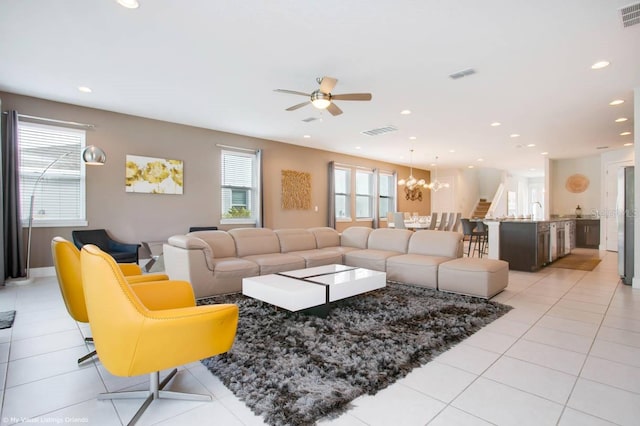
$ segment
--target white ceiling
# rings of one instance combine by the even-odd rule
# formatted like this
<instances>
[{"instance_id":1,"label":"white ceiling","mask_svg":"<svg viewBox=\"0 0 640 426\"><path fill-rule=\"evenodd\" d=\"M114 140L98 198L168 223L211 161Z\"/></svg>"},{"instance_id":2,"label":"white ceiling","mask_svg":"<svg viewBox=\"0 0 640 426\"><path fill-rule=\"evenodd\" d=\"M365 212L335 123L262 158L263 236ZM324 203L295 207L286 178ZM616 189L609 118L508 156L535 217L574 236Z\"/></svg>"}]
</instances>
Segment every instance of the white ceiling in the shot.
<instances>
[{"instance_id":1,"label":"white ceiling","mask_svg":"<svg viewBox=\"0 0 640 426\"><path fill-rule=\"evenodd\" d=\"M640 86L640 25L623 28L619 10L635 0L322 0L256 0L230 1L198 0L141 0L139 9L125 9L112 0L0 1L0 90L80 105L285 142L408 165L410 148L414 146L413 165L428 169L437 155L440 168L473 166L506 169L519 174L544 169L544 150L553 159L580 157L603 152L595 148L621 149L624 142L632 142L635 135L619 136L622 131L633 131L633 89ZM315 79L325 75L339 79L333 93L372 92L371 102L336 101L345 114L334 117L309 105L290 113L284 110L306 98L272 91L278 88L310 93L318 87ZM391 124L399 130L372 138L359 132ZM476 69L476 74L454 81L448 75L467 68ZM610 60L611 66L595 71L589 67L598 60ZM613 107L607 104L618 97L626 103ZM78 85L92 88L90 95L78 91ZM301 121L309 116L323 119L308 123ZM629 117L625 123L614 123L617 117ZM411 109L412 115L400 115L402 109ZM489 126L494 120L503 123L498 127Z\"/></svg>"}]
</instances>

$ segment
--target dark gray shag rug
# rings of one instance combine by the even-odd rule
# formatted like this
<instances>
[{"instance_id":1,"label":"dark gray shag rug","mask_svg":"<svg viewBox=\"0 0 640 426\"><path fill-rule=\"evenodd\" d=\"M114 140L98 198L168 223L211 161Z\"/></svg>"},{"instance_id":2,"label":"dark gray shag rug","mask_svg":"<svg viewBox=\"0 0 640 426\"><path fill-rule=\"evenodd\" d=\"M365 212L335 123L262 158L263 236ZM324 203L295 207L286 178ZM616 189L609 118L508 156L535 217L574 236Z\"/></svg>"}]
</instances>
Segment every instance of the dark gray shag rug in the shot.
<instances>
[{"instance_id":1,"label":"dark gray shag rug","mask_svg":"<svg viewBox=\"0 0 640 426\"><path fill-rule=\"evenodd\" d=\"M12 311L8 311L0 312L0 329L4 329L12 327L15 317L16 311L14 310L10 310Z\"/></svg>"},{"instance_id":2,"label":"dark gray shag rug","mask_svg":"<svg viewBox=\"0 0 640 426\"><path fill-rule=\"evenodd\" d=\"M236 339L230 352L202 361L232 392L270 425L309 425L326 416L333 417L349 408L350 401L363 394L373 394L405 376L414 368L424 364L484 326L509 311L511 307L477 298L446 293L408 285L389 283L386 288L336 302L325 319L299 313L291 313L239 294L200 299L199 304L236 303L241 311Z\"/></svg>"}]
</instances>

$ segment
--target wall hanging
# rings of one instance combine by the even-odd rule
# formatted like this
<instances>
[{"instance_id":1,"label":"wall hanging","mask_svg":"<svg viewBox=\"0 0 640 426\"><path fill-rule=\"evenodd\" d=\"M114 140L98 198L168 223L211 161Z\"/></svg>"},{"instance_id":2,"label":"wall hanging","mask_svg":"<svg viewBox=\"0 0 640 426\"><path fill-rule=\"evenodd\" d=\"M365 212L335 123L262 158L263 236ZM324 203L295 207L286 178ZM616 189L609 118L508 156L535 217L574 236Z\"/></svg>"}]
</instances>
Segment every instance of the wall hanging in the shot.
<instances>
[{"instance_id":1,"label":"wall hanging","mask_svg":"<svg viewBox=\"0 0 640 426\"><path fill-rule=\"evenodd\" d=\"M183 194L183 161L132 155L126 155L125 178L125 184L126 192L164 194Z\"/></svg>"},{"instance_id":2,"label":"wall hanging","mask_svg":"<svg viewBox=\"0 0 640 426\"><path fill-rule=\"evenodd\" d=\"M570 192L575 193L581 193L585 191L588 187L590 182L587 177L581 174L575 174L568 177L565 184L566 189Z\"/></svg>"},{"instance_id":3,"label":"wall hanging","mask_svg":"<svg viewBox=\"0 0 640 426\"><path fill-rule=\"evenodd\" d=\"M299 209L306 210L311 208L311 174L306 172L301 172L290 170L282 170L282 209Z\"/></svg>"}]
</instances>

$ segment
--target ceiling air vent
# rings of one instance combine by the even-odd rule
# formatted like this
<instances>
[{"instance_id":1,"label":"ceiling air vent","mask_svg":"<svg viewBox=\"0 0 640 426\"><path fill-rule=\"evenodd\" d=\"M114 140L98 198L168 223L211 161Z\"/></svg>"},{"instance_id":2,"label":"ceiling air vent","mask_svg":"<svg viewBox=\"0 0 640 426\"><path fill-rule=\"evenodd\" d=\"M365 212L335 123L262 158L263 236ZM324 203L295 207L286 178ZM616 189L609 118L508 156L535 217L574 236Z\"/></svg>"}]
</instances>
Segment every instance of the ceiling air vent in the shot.
<instances>
[{"instance_id":1,"label":"ceiling air vent","mask_svg":"<svg viewBox=\"0 0 640 426\"><path fill-rule=\"evenodd\" d=\"M458 79L471 75L475 74L476 72L474 69L470 68L463 70L449 75L450 78L454 79Z\"/></svg>"},{"instance_id":2,"label":"ceiling air vent","mask_svg":"<svg viewBox=\"0 0 640 426\"><path fill-rule=\"evenodd\" d=\"M623 26L627 27L638 24L640 23L640 3L635 4L620 9L622 20Z\"/></svg>"},{"instance_id":3,"label":"ceiling air vent","mask_svg":"<svg viewBox=\"0 0 640 426\"><path fill-rule=\"evenodd\" d=\"M319 119L320 118L315 117L309 117L307 118L306 118L301 121L306 122L308 123Z\"/></svg>"},{"instance_id":4,"label":"ceiling air vent","mask_svg":"<svg viewBox=\"0 0 640 426\"><path fill-rule=\"evenodd\" d=\"M373 129L361 132L362 134L370 136L375 136L386 133L393 132L398 130L395 126L389 125L387 126Z\"/></svg>"}]
</instances>

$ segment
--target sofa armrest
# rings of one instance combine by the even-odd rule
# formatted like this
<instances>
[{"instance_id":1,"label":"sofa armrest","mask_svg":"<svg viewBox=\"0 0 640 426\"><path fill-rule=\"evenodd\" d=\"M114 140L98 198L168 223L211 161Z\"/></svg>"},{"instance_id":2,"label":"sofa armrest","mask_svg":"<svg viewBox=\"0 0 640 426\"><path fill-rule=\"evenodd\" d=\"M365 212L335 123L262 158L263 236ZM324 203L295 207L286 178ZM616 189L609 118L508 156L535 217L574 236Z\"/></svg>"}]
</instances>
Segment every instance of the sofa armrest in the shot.
<instances>
[{"instance_id":1,"label":"sofa armrest","mask_svg":"<svg viewBox=\"0 0 640 426\"><path fill-rule=\"evenodd\" d=\"M209 245L203 240L199 238L193 236L183 235L175 235L168 238L168 244L172 246L188 250L197 249L210 249Z\"/></svg>"},{"instance_id":2,"label":"sofa armrest","mask_svg":"<svg viewBox=\"0 0 640 426\"><path fill-rule=\"evenodd\" d=\"M189 282L193 285L197 285L197 283L211 281L215 267L213 253L211 249L207 243L201 239L193 236L180 235L170 237L163 247L163 254L165 266L165 271L171 280L183 280Z\"/></svg>"}]
</instances>

